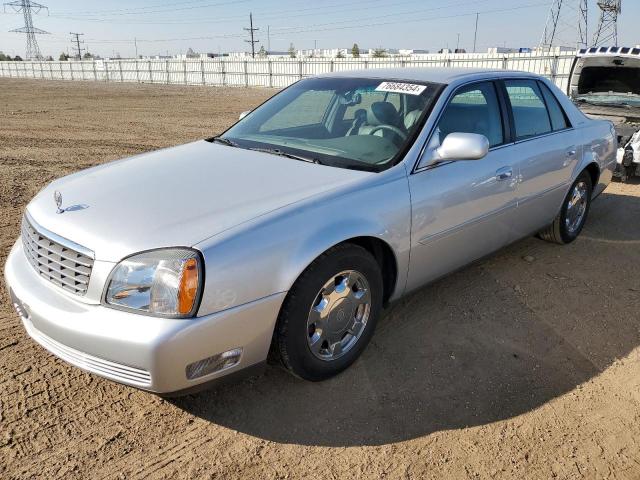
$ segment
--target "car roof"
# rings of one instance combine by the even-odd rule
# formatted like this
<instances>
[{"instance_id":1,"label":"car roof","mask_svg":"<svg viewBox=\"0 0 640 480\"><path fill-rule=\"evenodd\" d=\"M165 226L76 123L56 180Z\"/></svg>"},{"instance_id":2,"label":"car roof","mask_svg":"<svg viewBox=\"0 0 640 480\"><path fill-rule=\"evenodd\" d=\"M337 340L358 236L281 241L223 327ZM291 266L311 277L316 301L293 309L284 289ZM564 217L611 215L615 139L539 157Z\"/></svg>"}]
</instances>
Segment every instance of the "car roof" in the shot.
<instances>
[{"instance_id":1,"label":"car roof","mask_svg":"<svg viewBox=\"0 0 640 480\"><path fill-rule=\"evenodd\" d=\"M476 80L519 76L526 77L540 77L535 74L520 71L489 69L467 68L441 68L425 67L423 68L376 68L353 70L341 72L335 72L318 75L319 77L360 78L369 78L426 82L430 82L444 84L449 84L466 80Z\"/></svg>"}]
</instances>

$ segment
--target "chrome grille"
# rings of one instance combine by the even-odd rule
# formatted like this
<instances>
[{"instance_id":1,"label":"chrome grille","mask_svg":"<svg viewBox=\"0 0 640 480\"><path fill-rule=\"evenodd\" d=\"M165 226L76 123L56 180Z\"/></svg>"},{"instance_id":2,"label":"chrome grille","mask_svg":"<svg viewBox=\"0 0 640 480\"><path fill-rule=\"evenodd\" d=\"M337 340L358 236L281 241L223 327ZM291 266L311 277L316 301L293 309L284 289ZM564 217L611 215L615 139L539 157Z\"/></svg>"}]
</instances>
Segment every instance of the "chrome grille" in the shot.
<instances>
[{"instance_id":1,"label":"chrome grille","mask_svg":"<svg viewBox=\"0 0 640 480\"><path fill-rule=\"evenodd\" d=\"M81 296L86 294L93 265L93 259L88 256L58 242L46 236L35 229L25 216L22 225L22 239L26 257L34 268L40 275L61 288Z\"/></svg>"}]
</instances>

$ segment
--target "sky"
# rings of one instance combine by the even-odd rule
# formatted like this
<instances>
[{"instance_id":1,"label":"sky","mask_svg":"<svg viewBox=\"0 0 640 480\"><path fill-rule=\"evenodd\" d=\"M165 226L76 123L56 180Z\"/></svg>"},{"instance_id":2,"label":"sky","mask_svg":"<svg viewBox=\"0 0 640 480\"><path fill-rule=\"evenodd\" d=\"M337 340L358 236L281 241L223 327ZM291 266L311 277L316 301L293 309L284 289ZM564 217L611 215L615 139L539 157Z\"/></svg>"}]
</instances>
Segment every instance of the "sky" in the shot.
<instances>
[{"instance_id":1,"label":"sky","mask_svg":"<svg viewBox=\"0 0 640 480\"><path fill-rule=\"evenodd\" d=\"M33 16L34 26L51 33L36 37L43 55L59 56L61 52L73 52L70 32L83 33L84 47L93 53L103 56L134 56L136 52L141 55L175 54L184 53L190 47L199 52L245 51L250 49L244 28L249 26L249 12L253 13L258 49L263 45L273 51L286 51L291 43L298 49L351 47L355 42L362 48L390 48L423 49L435 52L442 48L464 48L472 52L476 17L479 12L477 48L481 52L493 46L530 47L539 44L552 0L316 0L312 2L282 0L38 0L49 8ZM6 7L6 13L0 13L0 50L7 54L24 56L25 35L8 31L24 25L22 14L13 13L11 7ZM640 19L640 2L636 0L623 0L623 13L619 21L620 45L640 45L640 34L635 26ZM563 14L561 36L571 41L574 37L576 13L568 6ZM590 0L590 31L594 31L597 21L596 0ZM570 4L578 0L564 0Z\"/></svg>"}]
</instances>

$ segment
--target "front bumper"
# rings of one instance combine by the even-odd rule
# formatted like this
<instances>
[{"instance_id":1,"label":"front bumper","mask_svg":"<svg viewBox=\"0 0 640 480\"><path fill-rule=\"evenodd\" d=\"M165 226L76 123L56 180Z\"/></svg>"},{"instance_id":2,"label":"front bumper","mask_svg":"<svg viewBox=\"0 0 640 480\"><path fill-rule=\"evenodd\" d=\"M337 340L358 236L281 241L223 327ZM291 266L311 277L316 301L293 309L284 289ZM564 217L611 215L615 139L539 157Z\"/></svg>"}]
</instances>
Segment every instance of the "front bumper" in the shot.
<instances>
[{"instance_id":1,"label":"front bumper","mask_svg":"<svg viewBox=\"0 0 640 480\"><path fill-rule=\"evenodd\" d=\"M277 294L217 313L192 319L165 319L116 310L100 305L87 304L74 299L38 275L27 261L19 240L10 253L5 268L5 277L13 303L29 335L37 342L56 356L82 369L121 383L160 394L195 390L199 385L211 382L261 364L266 360L277 316L286 292ZM192 380L187 379L185 368L189 364L238 347L243 349L239 363L233 367Z\"/></svg>"}]
</instances>

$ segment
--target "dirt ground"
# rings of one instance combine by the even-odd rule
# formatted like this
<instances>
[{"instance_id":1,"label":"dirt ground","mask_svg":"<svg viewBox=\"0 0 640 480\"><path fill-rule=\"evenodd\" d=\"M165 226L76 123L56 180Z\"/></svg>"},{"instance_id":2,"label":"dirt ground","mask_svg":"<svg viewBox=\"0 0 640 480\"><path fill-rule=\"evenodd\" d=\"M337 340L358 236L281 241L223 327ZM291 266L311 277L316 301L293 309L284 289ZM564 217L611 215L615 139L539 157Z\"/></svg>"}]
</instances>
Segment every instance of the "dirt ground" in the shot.
<instances>
[{"instance_id":1,"label":"dirt ground","mask_svg":"<svg viewBox=\"0 0 640 480\"><path fill-rule=\"evenodd\" d=\"M0 478L589 478L640 479L640 185L612 184L593 206L586 229L576 243L561 248L530 237L483 261L409 296L386 310L370 347L352 368L335 379L317 385L300 381L271 366L262 376L231 386L170 401L89 375L52 357L27 337L0 281ZM233 122L239 113L265 100L273 91L252 89L188 88L0 79L0 265L18 235L22 208L50 180L77 170L139 152L209 136Z\"/></svg>"}]
</instances>

